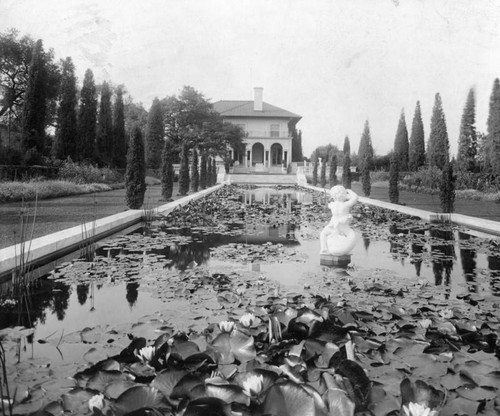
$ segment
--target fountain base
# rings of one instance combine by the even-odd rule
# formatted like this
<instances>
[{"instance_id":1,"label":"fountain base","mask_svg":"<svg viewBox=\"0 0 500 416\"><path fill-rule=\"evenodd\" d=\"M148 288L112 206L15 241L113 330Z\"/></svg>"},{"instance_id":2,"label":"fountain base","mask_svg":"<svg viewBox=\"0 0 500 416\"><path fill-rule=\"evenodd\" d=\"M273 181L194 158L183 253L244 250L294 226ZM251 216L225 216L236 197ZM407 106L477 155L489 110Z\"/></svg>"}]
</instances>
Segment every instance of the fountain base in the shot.
<instances>
[{"instance_id":1,"label":"fountain base","mask_svg":"<svg viewBox=\"0 0 500 416\"><path fill-rule=\"evenodd\" d=\"M348 255L350 254L338 256L330 254L320 254L320 264L324 266L328 266L345 267L350 263L351 263L351 255Z\"/></svg>"}]
</instances>

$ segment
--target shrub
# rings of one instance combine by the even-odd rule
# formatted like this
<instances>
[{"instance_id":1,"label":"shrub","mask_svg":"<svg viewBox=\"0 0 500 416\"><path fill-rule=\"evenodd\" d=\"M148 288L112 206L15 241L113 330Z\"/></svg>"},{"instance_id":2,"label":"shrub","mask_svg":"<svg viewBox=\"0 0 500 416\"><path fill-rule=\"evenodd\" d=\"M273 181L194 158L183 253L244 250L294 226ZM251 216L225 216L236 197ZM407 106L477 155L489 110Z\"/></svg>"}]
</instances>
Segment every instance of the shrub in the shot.
<instances>
[{"instance_id":1,"label":"shrub","mask_svg":"<svg viewBox=\"0 0 500 416\"><path fill-rule=\"evenodd\" d=\"M117 183L123 181L123 177L118 171L107 168L101 168L88 164L72 162L70 159L62 163L58 175L59 179L81 184L96 183Z\"/></svg>"},{"instance_id":2,"label":"shrub","mask_svg":"<svg viewBox=\"0 0 500 416\"><path fill-rule=\"evenodd\" d=\"M454 209L455 193L455 177L453 173L453 164L448 162L444 167L442 172L440 184L440 192L441 208L444 213L452 213Z\"/></svg>"},{"instance_id":3,"label":"shrub","mask_svg":"<svg viewBox=\"0 0 500 416\"><path fill-rule=\"evenodd\" d=\"M441 170L434 166L432 167L426 167L420 168L417 172L411 173L407 173L404 177L401 182L409 189L413 189L418 190L419 188L423 188L431 190L438 190L441 179Z\"/></svg>"},{"instance_id":4,"label":"shrub","mask_svg":"<svg viewBox=\"0 0 500 416\"><path fill-rule=\"evenodd\" d=\"M372 184L379 182L388 182L390 178L390 173L387 171L377 170L379 171L374 171L370 172L370 176Z\"/></svg>"},{"instance_id":5,"label":"shrub","mask_svg":"<svg viewBox=\"0 0 500 416\"><path fill-rule=\"evenodd\" d=\"M399 203L399 191L398 187L399 179L399 169L397 157L393 152L391 159L390 171L389 188L389 198L390 202L395 204Z\"/></svg>"},{"instance_id":6,"label":"shrub","mask_svg":"<svg viewBox=\"0 0 500 416\"><path fill-rule=\"evenodd\" d=\"M62 181L41 181L19 182L6 182L0 183L0 202L7 202L35 200L37 194L39 199L43 199L80 194L105 191L108 191L112 189L109 185L96 183L92 184L76 184L72 182Z\"/></svg>"}]
</instances>

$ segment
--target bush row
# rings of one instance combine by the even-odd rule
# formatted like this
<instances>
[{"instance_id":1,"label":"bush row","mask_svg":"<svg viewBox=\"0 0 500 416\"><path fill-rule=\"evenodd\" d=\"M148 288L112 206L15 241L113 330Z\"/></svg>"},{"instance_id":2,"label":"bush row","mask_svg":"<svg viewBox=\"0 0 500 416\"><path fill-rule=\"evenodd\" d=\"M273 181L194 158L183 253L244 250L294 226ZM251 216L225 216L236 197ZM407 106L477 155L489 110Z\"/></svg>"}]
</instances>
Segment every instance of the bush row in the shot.
<instances>
[{"instance_id":1,"label":"bush row","mask_svg":"<svg viewBox=\"0 0 500 416\"><path fill-rule=\"evenodd\" d=\"M29 182L4 182L0 183L0 202L11 202L25 200L25 201L39 199L43 199L64 196L112 190L112 186L100 183L88 184L80 184L64 181L33 181Z\"/></svg>"}]
</instances>

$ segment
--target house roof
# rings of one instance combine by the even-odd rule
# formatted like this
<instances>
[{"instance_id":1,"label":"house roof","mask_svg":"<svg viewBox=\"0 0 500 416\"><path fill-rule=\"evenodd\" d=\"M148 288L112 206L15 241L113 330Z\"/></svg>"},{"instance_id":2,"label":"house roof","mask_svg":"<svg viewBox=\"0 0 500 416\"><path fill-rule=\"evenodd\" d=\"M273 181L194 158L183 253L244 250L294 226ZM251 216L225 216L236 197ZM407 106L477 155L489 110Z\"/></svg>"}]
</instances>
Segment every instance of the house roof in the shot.
<instances>
[{"instance_id":1,"label":"house roof","mask_svg":"<svg viewBox=\"0 0 500 416\"><path fill-rule=\"evenodd\" d=\"M300 120L302 117L296 114L267 103L263 101L263 111L254 111L254 101L226 100L221 100L212 104L216 111L223 116L230 117L257 117L280 118L290 118Z\"/></svg>"}]
</instances>

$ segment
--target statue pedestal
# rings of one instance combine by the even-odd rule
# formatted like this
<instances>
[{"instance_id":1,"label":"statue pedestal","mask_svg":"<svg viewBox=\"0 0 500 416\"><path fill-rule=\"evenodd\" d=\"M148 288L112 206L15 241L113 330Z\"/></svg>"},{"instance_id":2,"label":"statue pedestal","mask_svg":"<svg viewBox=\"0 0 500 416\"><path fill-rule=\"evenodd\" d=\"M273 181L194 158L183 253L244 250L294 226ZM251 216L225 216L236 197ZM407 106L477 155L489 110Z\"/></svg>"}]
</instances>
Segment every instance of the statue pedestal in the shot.
<instances>
[{"instance_id":1,"label":"statue pedestal","mask_svg":"<svg viewBox=\"0 0 500 416\"><path fill-rule=\"evenodd\" d=\"M329 266L346 267L350 262L351 264L351 255L347 254L347 255L336 256L331 254L320 254L320 264L324 266Z\"/></svg>"}]
</instances>

